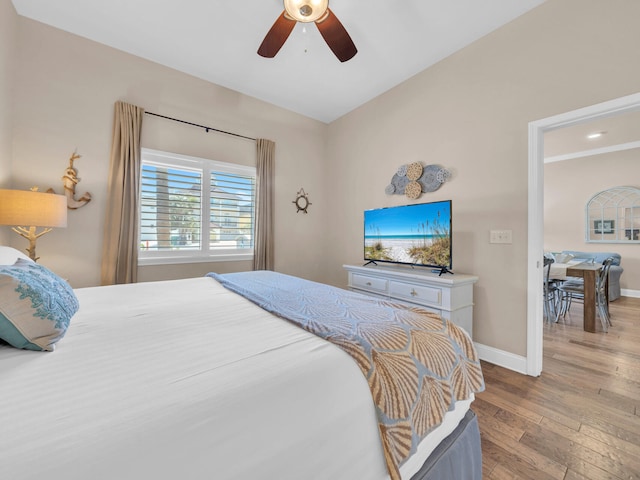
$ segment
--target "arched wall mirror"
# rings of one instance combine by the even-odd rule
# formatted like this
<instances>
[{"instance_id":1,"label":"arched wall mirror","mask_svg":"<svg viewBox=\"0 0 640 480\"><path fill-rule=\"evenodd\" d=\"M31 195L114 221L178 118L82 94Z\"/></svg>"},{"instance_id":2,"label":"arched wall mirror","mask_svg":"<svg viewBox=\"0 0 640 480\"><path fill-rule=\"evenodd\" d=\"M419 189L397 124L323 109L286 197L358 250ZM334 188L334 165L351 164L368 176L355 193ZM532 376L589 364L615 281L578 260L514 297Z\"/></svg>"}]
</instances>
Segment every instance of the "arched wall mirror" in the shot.
<instances>
[{"instance_id":1,"label":"arched wall mirror","mask_svg":"<svg viewBox=\"0 0 640 480\"><path fill-rule=\"evenodd\" d=\"M614 187L601 192L592 197L587 204L585 210L585 239L587 243L640 243L640 189L633 187Z\"/></svg>"}]
</instances>

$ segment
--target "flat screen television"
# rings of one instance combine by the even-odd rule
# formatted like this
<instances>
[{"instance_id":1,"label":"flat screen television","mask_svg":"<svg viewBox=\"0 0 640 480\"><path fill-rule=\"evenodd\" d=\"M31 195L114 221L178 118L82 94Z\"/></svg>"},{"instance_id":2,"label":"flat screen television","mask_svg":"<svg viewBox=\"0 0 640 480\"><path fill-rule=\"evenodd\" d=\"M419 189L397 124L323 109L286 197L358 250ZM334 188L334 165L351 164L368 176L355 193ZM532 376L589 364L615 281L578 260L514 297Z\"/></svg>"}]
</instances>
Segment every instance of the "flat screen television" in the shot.
<instances>
[{"instance_id":1,"label":"flat screen television","mask_svg":"<svg viewBox=\"0 0 640 480\"><path fill-rule=\"evenodd\" d=\"M384 262L416 266L431 267L439 270L440 274L451 271L452 265L452 217L451 200L367 210L364 213L364 259L369 263Z\"/></svg>"}]
</instances>

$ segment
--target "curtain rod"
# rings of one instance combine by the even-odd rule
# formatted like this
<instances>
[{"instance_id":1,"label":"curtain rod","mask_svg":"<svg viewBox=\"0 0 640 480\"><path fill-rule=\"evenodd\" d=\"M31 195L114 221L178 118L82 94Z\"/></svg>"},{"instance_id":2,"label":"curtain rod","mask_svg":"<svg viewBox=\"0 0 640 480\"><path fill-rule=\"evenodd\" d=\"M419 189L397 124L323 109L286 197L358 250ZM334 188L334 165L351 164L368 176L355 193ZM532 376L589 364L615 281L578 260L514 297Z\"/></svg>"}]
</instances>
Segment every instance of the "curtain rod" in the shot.
<instances>
[{"instance_id":1,"label":"curtain rod","mask_svg":"<svg viewBox=\"0 0 640 480\"><path fill-rule=\"evenodd\" d=\"M235 133L222 130L211 127L209 127L178 119L158 114L146 111L143 113L150 115L181 123L205 129L206 132L212 131L242 138L249 140L255 141L257 139Z\"/></svg>"}]
</instances>

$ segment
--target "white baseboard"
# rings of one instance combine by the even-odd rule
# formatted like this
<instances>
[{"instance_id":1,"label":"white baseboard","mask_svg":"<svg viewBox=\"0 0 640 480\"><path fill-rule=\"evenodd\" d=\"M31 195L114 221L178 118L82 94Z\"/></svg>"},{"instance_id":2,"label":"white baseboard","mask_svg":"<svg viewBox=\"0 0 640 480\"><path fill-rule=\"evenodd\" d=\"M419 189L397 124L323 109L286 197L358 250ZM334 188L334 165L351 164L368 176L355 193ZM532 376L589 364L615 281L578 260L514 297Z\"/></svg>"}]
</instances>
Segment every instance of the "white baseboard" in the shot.
<instances>
[{"instance_id":1,"label":"white baseboard","mask_svg":"<svg viewBox=\"0 0 640 480\"><path fill-rule=\"evenodd\" d=\"M522 374L527 376L527 358L523 356L518 355L502 350L482 344L474 342L475 347L478 353L479 358L482 360L490 363ZM621 296L640 298L640 290L621 289Z\"/></svg>"},{"instance_id":2,"label":"white baseboard","mask_svg":"<svg viewBox=\"0 0 640 480\"><path fill-rule=\"evenodd\" d=\"M621 289L621 295L624 296L636 298L640 298L640 292L639 290Z\"/></svg>"},{"instance_id":3,"label":"white baseboard","mask_svg":"<svg viewBox=\"0 0 640 480\"><path fill-rule=\"evenodd\" d=\"M474 343L480 359L493 364L512 370L525 375L527 374L527 361L526 357L521 356L478 343Z\"/></svg>"}]
</instances>

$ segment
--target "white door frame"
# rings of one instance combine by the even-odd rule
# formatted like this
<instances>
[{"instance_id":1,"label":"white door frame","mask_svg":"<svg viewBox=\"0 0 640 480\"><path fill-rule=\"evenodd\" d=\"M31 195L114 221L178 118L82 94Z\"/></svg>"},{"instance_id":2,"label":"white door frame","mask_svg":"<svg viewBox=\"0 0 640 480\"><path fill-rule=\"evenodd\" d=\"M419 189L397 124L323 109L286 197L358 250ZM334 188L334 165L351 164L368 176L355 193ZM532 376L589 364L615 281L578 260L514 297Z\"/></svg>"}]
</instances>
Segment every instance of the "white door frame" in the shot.
<instances>
[{"instance_id":1,"label":"white door frame","mask_svg":"<svg viewBox=\"0 0 640 480\"><path fill-rule=\"evenodd\" d=\"M609 101L546 118L529 123L529 161L528 200L528 283L527 306L527 357L526 366L528 375L539 376L542 371L543 347L543 286L542 269L544 222L544 133L553 130L623 113L640 110L640 93L638 93Z\"/></svg>"}]
</instances>

